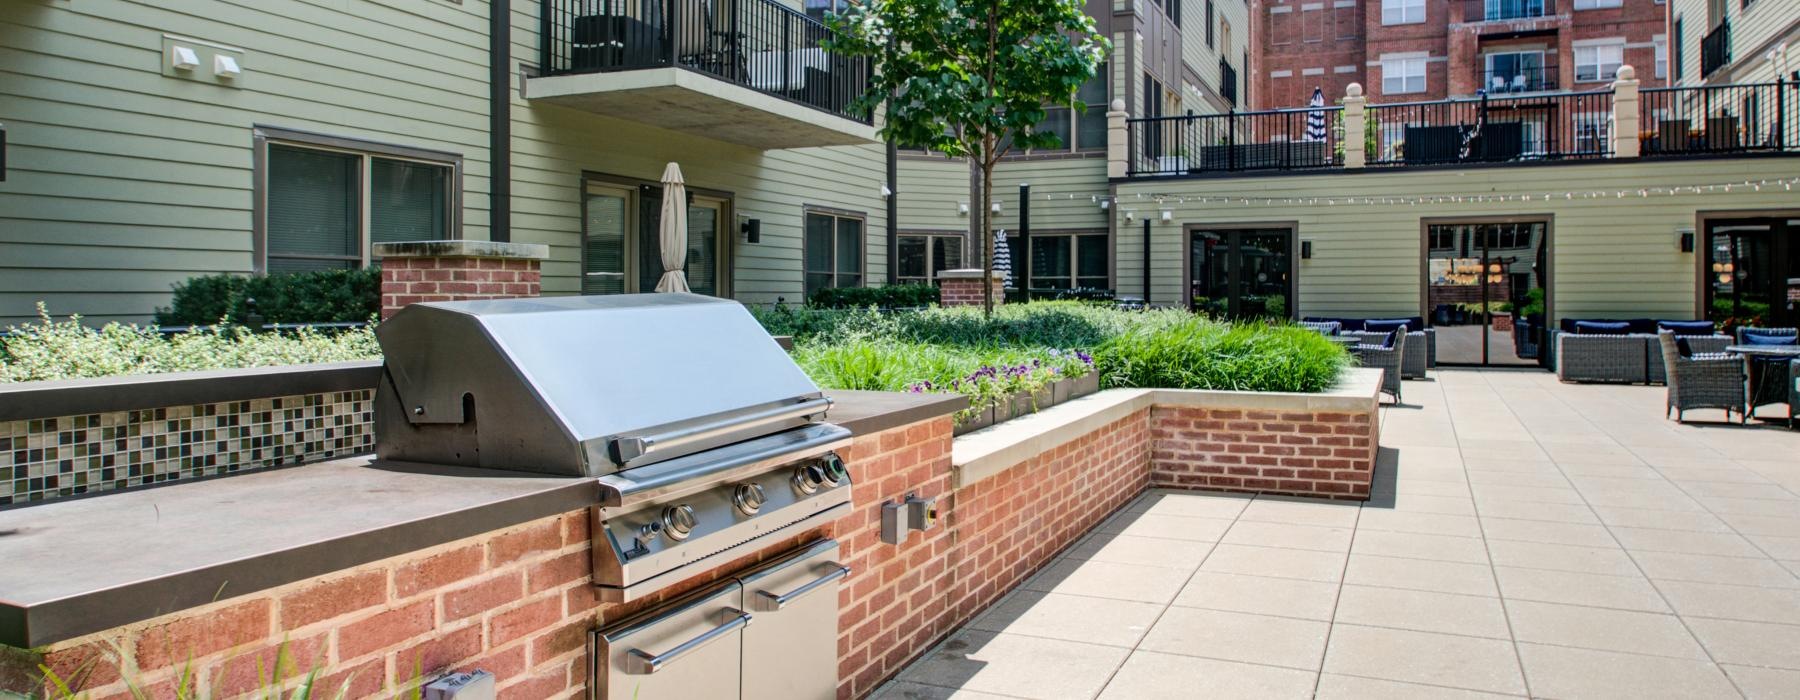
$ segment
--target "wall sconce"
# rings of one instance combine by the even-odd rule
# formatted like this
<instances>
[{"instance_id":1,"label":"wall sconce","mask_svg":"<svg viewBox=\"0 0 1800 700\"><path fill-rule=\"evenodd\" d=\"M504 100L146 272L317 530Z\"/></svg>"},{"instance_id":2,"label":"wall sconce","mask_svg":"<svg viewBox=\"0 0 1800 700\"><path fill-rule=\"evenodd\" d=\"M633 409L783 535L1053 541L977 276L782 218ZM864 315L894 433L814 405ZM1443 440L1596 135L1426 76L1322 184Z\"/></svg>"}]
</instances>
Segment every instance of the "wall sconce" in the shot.
<instances>
[{"instance_id":1,"label":"wall sconce","mask_svg":"<svg viewBox=\"0 0 1800 700\"><path fill-rule=\"evenodd\" d=\"M959 202L957 206L957 212L959 216L967 216L969 213L969 204L965 202Z\"/></svg>"},{"instance_id":2,"label":"wall sconce","mask_svg":"<svg viewBox=\"0 0 1800 700\"><path fill-rule=\"evenodd\" d=\"M760 235L761 223L760 219L748 218L741 225L741 229L745 237L746 242L752 244L760 243Z\"/></svg>"},{"instance_id":3,"label":"wall sconce","mask_svg":"<svg viewBox=\"0 0 1800 700\"><path fill-rule=\"evenodd\" d=\"M1301 240L1301 259L1311 259L1313 256L1313 245L1311 240Z\"/></svg>"},{"instance_id":4,"label":"wall sconce","mask_svg":"<svg viewBox=\"0 0 1800 700\"><path fill-rule=\"evenodd\" d=\"M1131 210L1126 210L1124 213L1125 221L1130 222L1135 221L1135 212Z\"/></svg>"},{"instance_id":5,"label":"wall sconce","mask_svg":"<svg viewBox=\"0 0 1800 700\"><path fill-rule=\"evenodd\" d=\"M1099 208L1103 211L1107 211L1110 207L1110 200L1106 199L1099 199Z\"/></svg>"},{"instance_id":6,"label":"wall sconce","mask_svg":"<svg viewBox=\"0 0 1800 700\"><path fill-rule=\"evenodd\" d=\"M991 205L990 210L992 213L997 214L1001 213L1002 209L1000 202L993 202Z\"/></svg>"},{"instance_id":7,"label":"wall sconce","mask_svg":"<svg viewBox=\"0 0 1800 700\"><path fill-rule=\"evenodd\" d=\"M881 196L885 197L889 197L893 195L893 190L884 182L881 187Z\"/></svg>"},{"instance_id":8,"label":"wall sconce","mask_svg":"<svg viewBox=\"0 0 1800 700\"><path fill-rule=\"evenodd\" d=\"M1695 249L1695 232L1690 229L1678 229L1678 240L1679 250L1684 253L1692 253Z\"/></svg>"},{"instance_id":9,"label":"wall sconce","mask_svg":"<svg viewBox=\"0 0 1800 700\"><path fill-rule=\"evenodd\" d=\"M1172 221L1172 211L1165 209L1160 211L1159 217L1161 222L1167 223Z\"/></svg>"}]
</instances>

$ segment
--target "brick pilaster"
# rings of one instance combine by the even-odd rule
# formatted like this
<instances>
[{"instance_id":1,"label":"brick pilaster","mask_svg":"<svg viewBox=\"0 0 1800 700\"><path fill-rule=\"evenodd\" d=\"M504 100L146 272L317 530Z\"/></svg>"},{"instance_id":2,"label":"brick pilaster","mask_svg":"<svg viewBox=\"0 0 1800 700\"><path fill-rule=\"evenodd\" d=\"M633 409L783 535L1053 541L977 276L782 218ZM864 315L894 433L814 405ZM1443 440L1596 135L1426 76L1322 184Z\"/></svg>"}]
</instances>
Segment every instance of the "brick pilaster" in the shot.
<instances>
[{"instance_id":1,"label":"brick pilaster","mask_svg":"<svg viewBox=\"0 0 1800 700\"><path fill-rule=\"evenodd\" d=\"M939 273L940 305L947 307L958 306L981 306L984 302L982 283L983 270L975 269L962 269L960 270L946 270ZM1002 275L997 272L990 282L993 289L993 296L996 306L1004 301L1004 284Z\"/></svg>"},{"instance_id":2,"label":"brick pilaster","mask_svg":"<svg viewBox=\"0 0 1800 700\"><path fill-rule=\"evenodd\" d=\"M541 286L540 262L547 257L547 246L536 244L497 243L480 241L425 241L376 244L374 253L382 262L382 318L386 319L407 305L422 302L535 297L539 295Z\"/></svg>"}]
</instances>

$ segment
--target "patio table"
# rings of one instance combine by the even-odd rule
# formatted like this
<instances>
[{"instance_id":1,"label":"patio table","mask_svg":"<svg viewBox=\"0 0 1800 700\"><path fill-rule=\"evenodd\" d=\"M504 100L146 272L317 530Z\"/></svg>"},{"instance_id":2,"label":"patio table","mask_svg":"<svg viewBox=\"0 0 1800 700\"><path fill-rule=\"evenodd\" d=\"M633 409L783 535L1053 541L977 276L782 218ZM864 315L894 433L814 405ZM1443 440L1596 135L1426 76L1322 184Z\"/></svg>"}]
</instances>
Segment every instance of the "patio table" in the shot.
<instances>
[{"instance_id":1,"label":"patio table","mask_svg":"<svg viewBox=\"0 0 1800 700\"><path fill-rule=\"evenodd\" d=\"M1756 407L1764 403L1784 402L1789 404L1788 424L1793 428L1795 407L1788 399L1789 395L1785 381L1794 377L1779 378L1777 382L1770 382L1771 377L1776 377L1777 373L1768 371L1763 362L1757 362L1758 357L1788 362L1800 358L1800 345L1732 345L1725 348L1725 352L1738 354L1744 358L1750 390L1750 415L1754 417Z\"/></svg>"}]
</instances>

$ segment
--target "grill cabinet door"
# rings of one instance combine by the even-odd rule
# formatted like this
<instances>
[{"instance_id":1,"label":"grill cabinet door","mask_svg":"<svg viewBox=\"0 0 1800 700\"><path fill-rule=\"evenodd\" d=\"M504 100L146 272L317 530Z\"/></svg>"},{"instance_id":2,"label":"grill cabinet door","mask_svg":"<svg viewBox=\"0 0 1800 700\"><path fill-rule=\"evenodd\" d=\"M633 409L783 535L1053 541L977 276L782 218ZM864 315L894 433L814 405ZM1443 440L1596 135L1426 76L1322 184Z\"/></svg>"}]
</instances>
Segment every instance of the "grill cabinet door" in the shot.
<instances>
[{"instance_id":1,"label":"grill cabinet door","mask_svg":"<svg viewBox=\"0 0 1800 700\"><path fill-rule=\"evenodd\" d=\"M589 682L600 700L732 700L739 697L744 630L750 621L750 614L739 607L742 598L739 584L732 582L674 602L594 634L593 672Z\"/></svg>"},{"instance_id":2,"label":"grill cabinet door","mask_svg":"<svg viewBox=\"0 0 1800 700\"><path fill-rule=\"evenodd\" d=\"M744 631L743 700L835 700L838 681L837 652L839 589L849 570L836 562L840 550L834 540L823 540L737 578L742 584L745 608L755 616L756 623Z\"/></svg>"}]
</instances>

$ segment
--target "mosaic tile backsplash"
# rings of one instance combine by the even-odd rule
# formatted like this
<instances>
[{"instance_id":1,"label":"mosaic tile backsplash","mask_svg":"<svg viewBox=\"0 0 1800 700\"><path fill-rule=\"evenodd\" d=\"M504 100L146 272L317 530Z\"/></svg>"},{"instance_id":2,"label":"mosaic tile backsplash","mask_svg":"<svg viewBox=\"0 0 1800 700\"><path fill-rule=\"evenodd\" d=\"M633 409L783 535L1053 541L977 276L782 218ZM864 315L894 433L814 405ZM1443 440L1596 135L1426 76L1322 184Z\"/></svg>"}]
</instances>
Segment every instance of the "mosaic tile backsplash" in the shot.
<instances>
[{"instance_id":1,"label":"mosaic tile backsplash","mask_svg":"<svg viewBox=\"0 0 1800 700\"><path fill-rule=\"evenodd\" d=\"M0 505L39 501L85 493L321 461L374 451L372 389L38 419L0 422Z\"/></svg>"}]
</instances>

